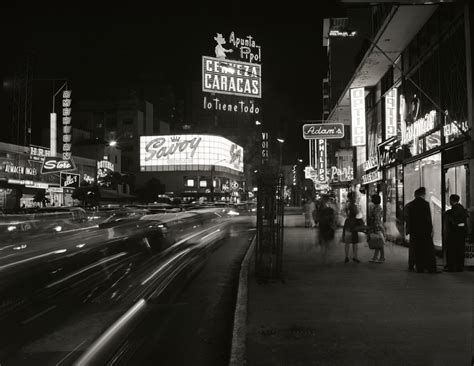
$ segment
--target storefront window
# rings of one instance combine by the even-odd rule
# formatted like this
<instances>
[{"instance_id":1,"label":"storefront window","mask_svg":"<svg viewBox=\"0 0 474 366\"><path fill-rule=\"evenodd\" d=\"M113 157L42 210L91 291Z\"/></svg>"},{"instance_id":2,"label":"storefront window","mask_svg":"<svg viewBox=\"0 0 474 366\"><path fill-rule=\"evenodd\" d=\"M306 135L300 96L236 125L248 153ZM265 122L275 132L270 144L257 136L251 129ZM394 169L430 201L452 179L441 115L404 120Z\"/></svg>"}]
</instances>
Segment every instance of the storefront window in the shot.
<instances>
[{"instance_id":1,"label":"storefront window","mask_svg":"<svg viewBox=\"0 0 474 366\"><path fill-rule=\"evenodd\" d=\"M404 169L404 186L405 204L414 199L414 191L423 185L426 189L426 200L430 205L433 227L433 241L435 246L441 247L442 243L442 211L441 188L441 154L439 153L406 165Z\"/></svg>"},{"instance_id":2,"label":"storefront window","mask_svg":"<svg viewBox=\"0 0 474 366\"><path fill-rule=\"evenodd\" d=\"M404 192L405 204L413 200L414 196L414 191L421 186L420 166L420 162L418 161L406 165L404 169Z\"/></svg>"},{"instance_id":3,"label":"storefront window","mask_svg":"<svg viewBox=\"0 0 474 366\"><path fill-rule=\"evenodd\" d=\"M389 240L396 241L400 236L397 223L397 189L396 168L394 167L386 170L386 209L385 213L386 217L385 225L387 237Z\"/></svg>"},{"instance_id":4,"label":"storefront window","mask_svg":"<svg viewBox=\"0 0 474 366\"><path fill-rule=\"evenodd\" d=\"M450 209L449 198L451 194L456 194L460 196L460 203L465 207L467 207L467 184L466 180L467 172L467 165L461 165L447 169L445 175L445 194L446 210Z\"/></svg>"},{"instance_id":5,"label":"storefront window","mask_svg":"<svg viewBox=\"0 0 474 366\"><path fill-rule=\"evenodd\" d=\"M441 247L442 245L442 207L441 184L441 154L439 153L421 160L421 180L422 184L426 189L426 199L430 204L433 226L433 241L435 245Z\"/></svg>"}]
</instances>

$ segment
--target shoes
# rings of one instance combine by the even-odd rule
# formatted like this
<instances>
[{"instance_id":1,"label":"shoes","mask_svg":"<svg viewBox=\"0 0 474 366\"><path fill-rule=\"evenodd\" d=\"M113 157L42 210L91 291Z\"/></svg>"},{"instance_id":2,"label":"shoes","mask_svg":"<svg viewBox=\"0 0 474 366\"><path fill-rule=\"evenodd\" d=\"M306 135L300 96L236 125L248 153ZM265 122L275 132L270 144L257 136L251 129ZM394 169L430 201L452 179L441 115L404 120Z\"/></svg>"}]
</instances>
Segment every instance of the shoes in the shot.
<instances>
[{"instance_id":1,"label":"shoes","mask_svg":"<svg viewBox=\"0 0 474 366\"><path fill-rule=\"evenodd\" d=\"M349 258L347 257L346 257L344 262L347 263L349 262Z\"/></svg>"},{"instance_id":2,"label":"shoes","mask_svg":"<svg viewBox=\"0 0 474 366\"><path fill-rule=\"evenodd\" d=\"M372 263L376 263L379 261L375 258L373 258L368 261Z\"/></svg>"},{"instance_id":3,"label":"shoes","mask_svg":"<svg viewBox=\"0 0 474 366\"><path fill-rule=\"evenodd\" d=\"M381 258L376 262L379 263L384 263L385 262L385 258Z\"/></svg>"},{"instance_id":4,"label":"shoes","mask_svg":"<svg viewBox=\"0 0 474 366\"><path fill-rule=\"evenodd\" d=\"M357 263L360 263L360 260L356 258L353 258L353 261Z\"/></svg>"}]
</instances>

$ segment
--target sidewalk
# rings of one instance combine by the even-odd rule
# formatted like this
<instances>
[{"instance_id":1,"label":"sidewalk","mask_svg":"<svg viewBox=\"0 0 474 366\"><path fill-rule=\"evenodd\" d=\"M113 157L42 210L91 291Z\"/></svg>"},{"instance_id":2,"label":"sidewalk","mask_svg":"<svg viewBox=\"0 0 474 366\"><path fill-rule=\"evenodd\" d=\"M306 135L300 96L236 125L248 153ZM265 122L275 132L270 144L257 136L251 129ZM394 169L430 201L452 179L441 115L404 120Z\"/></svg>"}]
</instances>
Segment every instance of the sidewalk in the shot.
<instances>
[{"instance_id":1,"label":"sidewalk","mask_svg":"<svg viewBox=\"0 0 474 366\"><path fill-rule=\"evenodd\" d=\"M249 264L245 355L246 365L428 365L471 365L473 324L472 319L473 307L472 298L473 272L430 274L420 274L407 271L408 248L387 244L384 264L369 263L372 253L366 243L359 244L359 258L362 263L344 263L344 246L337 240L331 247L326 262L322 258L320 247L316 245L317 229L285 226L284 235L283 266L283 281L264 284L258 284L255 277L253 256ZM341 230L337 230L336 239L341 237Z\"/></svg>"}]
</instances>

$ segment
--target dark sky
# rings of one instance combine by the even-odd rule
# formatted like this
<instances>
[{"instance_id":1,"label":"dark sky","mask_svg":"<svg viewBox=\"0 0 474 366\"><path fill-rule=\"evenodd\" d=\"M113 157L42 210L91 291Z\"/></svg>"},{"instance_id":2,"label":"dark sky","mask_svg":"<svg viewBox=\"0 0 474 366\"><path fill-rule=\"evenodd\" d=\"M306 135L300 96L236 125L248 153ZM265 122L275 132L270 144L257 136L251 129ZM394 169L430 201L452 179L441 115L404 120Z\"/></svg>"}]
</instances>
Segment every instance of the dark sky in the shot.
<instances>
[{"instance_id":1,"label":"dark sky","mask_svg":"<svg viewBox=\"0 0 474 366\"><path fill-rule=\"evenodd\" d=\"M115 4L113 8L86 6L81 8L71 3L31 7L16 5L4 6L1 10L5 37L4 44L6 59L1 61L7 63L2 69L4 75L12 72L25 52L33 54L35 62L35 76L39 78L70 78L75 98L87 98L97 84L112 83L125 86L130 82L142 79L164 79L174 84L178 94L183 91L189 81L200 77L201 55L213 55L214 42L213 38L217 32L227 35L232 31L243 36L251 34L262 48L262 73L265 125L274 124L276 134L283 135L287 138L286 152L293 157L306 157L306 145L301 136L300 120L321 118L321 79L326 71L322 46L322 18L341 14L340 6L329 0L313 2L312 8L287 4L281 9L275 4L271 10L268 6L236 2L216 3L206 7L202 1L191 6L181 2L173 6L156 4L156 9L135 2L133 7L119 8Z\"/></svg>"}]
</instances>

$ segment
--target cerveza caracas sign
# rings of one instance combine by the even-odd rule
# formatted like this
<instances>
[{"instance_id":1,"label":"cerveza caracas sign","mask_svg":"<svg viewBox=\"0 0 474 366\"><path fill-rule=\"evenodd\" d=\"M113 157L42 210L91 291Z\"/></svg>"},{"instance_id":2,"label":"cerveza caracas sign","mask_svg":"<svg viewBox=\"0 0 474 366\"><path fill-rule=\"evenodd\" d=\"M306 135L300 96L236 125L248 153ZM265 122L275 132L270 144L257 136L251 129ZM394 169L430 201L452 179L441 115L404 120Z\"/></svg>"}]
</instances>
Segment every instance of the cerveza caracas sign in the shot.
<instances>
[{"instance_id":1,"label":"cerveza caracas sign","mask_svg":"<svg viewBox=\"0 0 474 366\"><path fill-rule=\"evenodd\" d=\"M248 63L237 61L224 61L218 58L202 56L202 79L203 77L202 90L205 92L236 95L250 97L261 98L261 65Z\"/></svg>"},{"instance_id":2,"label":"cerveza caracas sign","mask_svg":"<svg viewBox=\"0 0 474 366\"><path fill-rule=\"evenodd\" d=\"M303 124L303 139L339 139L344 137L344 127L342 123L316 123L312 124Z\"/></svg>"},{"instance_id":3,"label":"cerveza caracas sign","mask_svg":"<svg viewBox=\"0 0 474 366\"><path fill-rule=\"evenodd\" d=\"M41 174L54 173L62 171L66 171L75 170L76 168L74 163L72 159L63 159L55 157L45 157L45 159L42 166L41 170Z\"/></svg>"}]
</instances>

